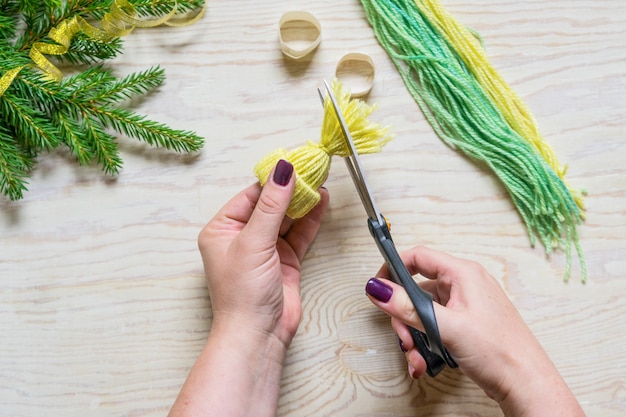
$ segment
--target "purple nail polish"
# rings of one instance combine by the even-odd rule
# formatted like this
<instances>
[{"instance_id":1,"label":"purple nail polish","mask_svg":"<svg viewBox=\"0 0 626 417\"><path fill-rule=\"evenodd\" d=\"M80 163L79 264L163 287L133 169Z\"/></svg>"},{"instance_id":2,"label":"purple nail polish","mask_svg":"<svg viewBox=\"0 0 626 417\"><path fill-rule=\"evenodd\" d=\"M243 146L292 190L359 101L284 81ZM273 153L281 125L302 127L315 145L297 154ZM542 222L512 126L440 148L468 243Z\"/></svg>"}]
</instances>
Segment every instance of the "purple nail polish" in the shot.
<instances>
[{"instance_id":1,"label":"purple nail polish","mask_svg":"<svg viewBox=\"0 0 626 417\"><path fill-rule=\"evenodd\" d=\"M285 160L281 159L276 165L273 176L273 181L280 186L284 186L288 184L292 175L294 170L293 165L289 162Z\"/></svg>"},{"instance_id":2,"label":"purple nail polish","mask_svg":"<svg viewBox=\"0 0 626 417\"><path fill-rule=\"evenodd\" d=\"M366 293L374 298L379 301L385 303L389 301L393 293L393 289L388 285L376 278L372 278L367 282L366 289Z\"/></svg>"}]
</instances>

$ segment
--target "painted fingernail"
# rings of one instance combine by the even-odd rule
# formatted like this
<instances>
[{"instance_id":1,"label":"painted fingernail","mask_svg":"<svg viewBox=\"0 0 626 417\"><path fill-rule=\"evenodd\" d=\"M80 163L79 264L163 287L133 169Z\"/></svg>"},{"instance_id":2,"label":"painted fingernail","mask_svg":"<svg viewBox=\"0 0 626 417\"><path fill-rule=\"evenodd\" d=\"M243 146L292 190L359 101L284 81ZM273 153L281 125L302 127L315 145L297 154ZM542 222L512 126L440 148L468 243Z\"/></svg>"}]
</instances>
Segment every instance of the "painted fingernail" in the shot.
<instances>
[{"instance_id":1,"label":"painted fingernail","mask_svg":"<svg viewBox=\"0 0 626 417\"><path fill-rule=\"evenodd\" d=\"M278 162L275 168L273 176L273 181L280 186L284 186L288 184L292 175L294 170L293 165L289 162L282 159L278 161Z\"/></svg>"},{"instance_id":2,"label":"painted fingernail","mask_svg":"<svg viewBox=\"0 0 626 417\"><path fill-rule=\"evenodd\" d=\"M389 301L393 293L393 289L389 286L383 282L376 278L372 278L367 282L366 289L366 293L374 298L379 301L385 303Z\"/></svg>"},{"instance_id":3,"label":"painted fingernail","mask_svg":"<svg viewBox=\"0 0 626 417\"><path fill-rule=\"evenodd\" d=\"M404 346L402 339L398 338L398 342L401 350L402 350L403 353L406 353L407 351L405 347Z\"/></svg>"}]
</instances>

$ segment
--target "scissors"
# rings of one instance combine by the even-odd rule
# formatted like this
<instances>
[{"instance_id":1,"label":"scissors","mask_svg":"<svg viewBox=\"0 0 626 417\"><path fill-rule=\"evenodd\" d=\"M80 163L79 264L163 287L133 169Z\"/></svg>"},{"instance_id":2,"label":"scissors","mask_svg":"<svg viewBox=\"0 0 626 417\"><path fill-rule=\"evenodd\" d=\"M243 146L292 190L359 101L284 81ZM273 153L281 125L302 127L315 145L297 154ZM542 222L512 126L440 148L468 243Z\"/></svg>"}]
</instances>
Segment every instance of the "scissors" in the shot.
<instances>
[{"instance_id":1,"label":"scissors","mask_svg":"<svg viewBox=\"0 0 626 417\"><path fill-rule=\"evenodd\" d=\"M350 152L344 159L368 217L368 224L369 230L386 262L392 279L398 284L404 287L424 327L425 332L409 327L414 342L416 347L425 360L428 374L434 377L447 365L453 368L457 367L456 363L444 347L439 332L434 310L432 295L421 289L413 279L397 252L390 233L390 226L386 219L378 209L370 191L362 166L351 135L333 92L326 81L324 81L325 88L332 105ZM322 92L318 89L322 102L325 102Z\"/></svg>"}]
</instances>

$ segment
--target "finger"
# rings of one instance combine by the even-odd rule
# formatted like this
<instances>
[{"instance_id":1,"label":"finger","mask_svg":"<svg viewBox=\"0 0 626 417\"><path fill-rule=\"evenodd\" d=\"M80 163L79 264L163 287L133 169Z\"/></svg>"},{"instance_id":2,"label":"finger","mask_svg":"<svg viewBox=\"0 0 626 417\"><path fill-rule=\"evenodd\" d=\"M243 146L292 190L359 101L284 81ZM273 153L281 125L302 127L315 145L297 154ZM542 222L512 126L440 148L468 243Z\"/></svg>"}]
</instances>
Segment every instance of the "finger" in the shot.
<instances>
[{"instance_id":1,"label":"finger","mask_svg":"<svg viewBox=\"0 0 626 417\"><path fill-rule=\"evenodd\" d=\"M284 237L296 254L299 261L301 261L318 233L324 215L327 209L329 201L329 195L327 189L320 188L319 192L321 197L320 201L315 208L302 218L296 221Z\"/></svg>"},{"instance_id":2,"label":"finger","mask_svg":"<svg viewBox=\"0 0 626 417\"><path fill-rule=\"evenodd\" d=\"M427 281L422 281L418 283L421 289L428 292L433 296L433 300L439 304L446 305L449 298L449 285L439 283L435 280L429 280ZM383 264L375 276L387 279L391 279L390 273L386 264Z\"/></svg>"},{"instance_id":3,"label":"finger","mask_svg":"<svg viewBox=\"0 0 626 417\"><path fill-rule=\"evenodd\" d=\"M377 272L375 276L387 279L391 279L391 278L388 267L386 263L384 263Z\"/></svg>"},{"instance_id":4,"label":"finger","mask_svg":"<svg viewBox=\"0 0 626 417\"><path fill-rule=\"evenodd\" d=\"M392 327L398 336L400 341L400 345L405 355L407 361L409 374L413 379L418 379L426 373L427 365L425 360L416 348L410 331L407 325L392 317Z\"/></svg>"},{"instance_id":5,"label":"finger","mask_svg":"<svg viewBox=\"0 0 626 417\"><path fill-rule=\"evenodd\" d=\"M411 275L419 274L429 279L433 280L447 275L451 272L460 270L465 265L467 261L455 257L446 253L438 251L422 246L418 246L408 250L404 251L399 254L402 261ZM389 279L391 278L387 264L383 264L375 276Z\"/></svg>"},{"instance_id":6,"label":"finger","mask_svg":"<svg viewBox=\"0 0 626 417\"><path fill-rule=\"evenodd\" d=\"M391 324L393 329L398 336L401 342L401 346L405 352L416 347L412 337L411 333L407 325L401 321L394 317L391 317Z\"/></svg>"},{"instance_id":7,"label":"finger","mask_svg":"<svg viewBox=\"0 0 626 417\"><path fill-rule=\"evenodd\" d=\"M285 216L282 221L281 225L279 229L279 236L284 236L288 233L295 221L295 220L287 216Z\"/></svg>"},{"instance_id":8,"label":"finger","mask_svg":"<svg viewBox=\"0 0 626 417\"><path fill-rule=\"evenodd\" d=\"M408 365L408 371L410 375L413 379L418 379L424 375L427 369L427 365L425 360L419 352L415 349L411 349L405 354L407 359Z\"/></svg>"},{"instance_id":9,"label":"finger","mask_svg":"<svg viewBox=\"0 0 626 417\"><path fill-rule=\"evenodd\" d=\"M449 276L464 270L469 262L446 253L442 252L422 246L419 246L404 252L399 255L407 268L412 275L419 274L430 279L436 279L440 277Z\"/></svg>"},{"instance_id":10,"label":"finger","mask_svg":"<svg viewBox=\"0 0 626 417\"><path fill-rule=\"evenodd\" d=\"M433 298L433 301L442 305L446 306L450 299L451 283L449 280L441 279L443 280L427 280L419 282L418 284L421 289L431 294Z\"/></svg>"},{"instance_id":11,"label":"finger","mask_svg":"<svg viewBox=\"0 0 626 417\"><path fill-rule=\"evenodd\" d=\"M396 319L423 332L425 331L414 306L403 287L385 279L373 278L368 281L366 288L366 293L372 302L381 310ZM443 328L448 321L450 313L442 306L436 303L433 303L438 324L440 325L442 336L443 334Z\"/></svg>"},{"instance_id":12,"label":"finger","mask_svg":"<svg viewBox=\"0 0 626 417\"><path fill-rule=\"evenodd\" d=\"M407 251L402 252L400 256L407 269L411 275L419 274L431 280L418 283L422 289L432 294L434 300L439 304L446 305L449 301L452 282L455 278L463 277L467 270L469 264L473 264L473 262L458 258L445 253L424 247L419 246ZM387 265L383 264L375 276L389 279L391 278Z\"/></svg>"},{"instance_id":13,"label":"finger","mask_svg":"<svg viewBox=\"0 0 626 417\"><path fill-rule=\"evenodd\" d=\"M260 245L275 245L281 226L294 191L295 183L293 165L287 161L280 159L272 171L262 190L245 230L246 234L250 234Z\"/></svg>"},{"instance_id":14,"label":"finger","mask_svg":"<svg viewBox=\"0 0 626 417\"><path fill-rule=\"evenodd\" d=\"M227 202L214 216L210 222L213 228L224 228L235 227L240 230L248 221L258 201L261 190L260 184L256 183L241 191Z\"/></svg>"},{"instance_id":15,"label":"finger","mask_svg":"<svg viewBox=\"0 0 626 417\"><path fill-rule=\"evenodd\" d=\"M257 183L248 187L240 192L225 204L201 230L197 238L198 246L203 254L205 249L213 244L214 240L218 236L222 238L225 233L234 236L242 231L247 223L253 211L261 191L260 184Z\"/></svg>"}]
</instances>

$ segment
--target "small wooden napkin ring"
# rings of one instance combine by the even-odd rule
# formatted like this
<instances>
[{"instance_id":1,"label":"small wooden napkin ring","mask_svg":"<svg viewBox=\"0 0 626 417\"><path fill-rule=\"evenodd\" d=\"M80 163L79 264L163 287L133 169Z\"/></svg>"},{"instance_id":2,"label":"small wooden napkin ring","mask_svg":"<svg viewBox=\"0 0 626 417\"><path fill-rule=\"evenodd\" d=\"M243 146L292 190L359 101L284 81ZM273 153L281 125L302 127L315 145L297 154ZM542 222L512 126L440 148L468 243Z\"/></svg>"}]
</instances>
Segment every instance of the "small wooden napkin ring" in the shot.
<instances>
[{"instance_id":1,"label":"small wooden napkin ring","mask_svg":"<svg viewBox=\"0 0 626 417\"><path fill-rule=\"evenodd\" d=\"M368 94L373 86L375 75L375 66L372 58L368 55L361 53L353 52L345 55L340 59L336 66L335 75L345 86L349 88L351 92L351 96L356 98L364 96Z\"/></svg>"},{"instance_id":2,"label":"small wooden napkin ring","mask_svg":"<svg viewBox=\"0 0 626 417\"><path fill-rule=\"evenodd\" d=\"M282 15L279 22L279 35L280 47L283 54L293 59L299 59L307 55L317 48L321 41L321 26L317 18L308 12L304 11L289 11Z\"/></svg>"}]
</instances>

